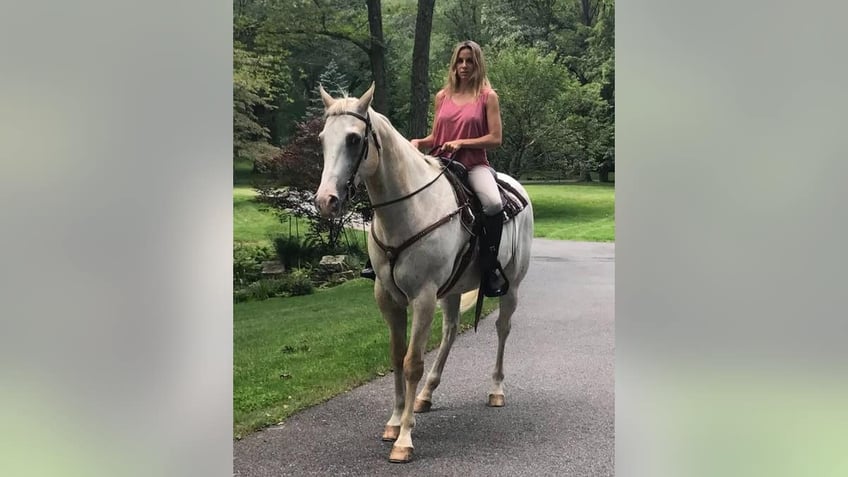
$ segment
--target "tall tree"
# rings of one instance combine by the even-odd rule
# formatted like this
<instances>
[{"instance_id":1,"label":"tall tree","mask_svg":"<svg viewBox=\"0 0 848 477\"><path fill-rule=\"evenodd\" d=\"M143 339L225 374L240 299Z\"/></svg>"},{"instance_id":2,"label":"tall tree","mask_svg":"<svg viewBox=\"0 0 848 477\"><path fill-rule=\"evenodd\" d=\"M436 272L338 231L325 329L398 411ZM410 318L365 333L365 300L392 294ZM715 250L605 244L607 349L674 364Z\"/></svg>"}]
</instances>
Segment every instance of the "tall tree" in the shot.
<instances>
[{"instance_id":1,"label":"tall tree","mask_svg":"<svg viewBox=\"0 0 848 477\"><path fill-rule=\"evenodd\" d=\"M412 137L422 137L426 135L428 127L427 114L429 107L429 64L430 40L435 0L419 0L418 5L413 52L411 83L411 107L409 129L408 134Z\"/></svg>"},{"instance_id":2,"label":"tall tree","mask_svg":"<svg viewBox=\"0 0 848 477\"><path fill-rule=\"evenodd\" d=\"M266 12L259 3L251 0L240 0L234 4L233 36L233 154L235 159L242 158L254 160L263 155L274 152L272 136L266 116L277 108L277 103L284 103L289 100L292 88L289 68L287 64L288 51L280 44L262 34L261 26L265 20Z\"/></svg>"},{"instance_id":3,"label":"tall tree","mask_svg":"<svg viewBox=\"0 0 848 477\"><path fill-rule=\"evenodd\" d=\"M488 46L488 37L484 34L483 27L481 20L481 13L483 9L483 0L462 0L450 5L445 8L443 14L446 21L447 19L448 34L453 40L458 41L469 39L473 40L484 46Z\"/></svg>"},{"instance_id":4,"label":"tall tree","mask_svg":"<svg viewBox=\"0 0 848 477\"><path fill-rule=\"evenodd\" d=\"M581 21L586 26L593 26L598 15L600 9L602 9L604 4L603 0L580 0L580 5Z\"/></svg>"},{"instance_id":5,"label":"tall tree","mask_svg":"<svg viewBox=\"0 0 848 477\"><path fill-rule=\"evenodd\" d=\"M368 49L368 53L375 85L374 101L373 106L375 110L387 115L389 114L386 56L386 49L383 35L382 22L381 0L367 0L368 18L370 34L370 44Z\"/></svg>"},{"instance_id":6,"label":"tall tree","mask_svg":"<svg viewBox=\"0 0 848 477\"><path fill-rule=\"evenodd\" d=\"M500 50L491 57L490 75L494 86L499 92L503 122L503 147L493 155L497 168L517 177L527 170L531 164L541 161L544 157L560 149L563 130L558 114L561 110L561 92L570 87L565 68L555 63L553 53L546 55L534 48L516 46Z\"/></svg>"},{"instance_id":7,"label":"tall tree","mask_svg":"<svg viewBox=\"0 0 848 477\"><path fill-rule=\"evenodd\" d=\"M382 13L381 0L366 0L367 12L345 0L314 0L310 2L287 2L279 0L273 3L274 14L267 22L276 35L283 38L290 37L298 37L308 39L318 36L349 42L367 55L376 89L373 105L375 109L385 114L389 114L386 53L382 24ZM360 26L364 23L363 12L367 15L368 31L364 31Z\"/></svg>"}]
</instances>

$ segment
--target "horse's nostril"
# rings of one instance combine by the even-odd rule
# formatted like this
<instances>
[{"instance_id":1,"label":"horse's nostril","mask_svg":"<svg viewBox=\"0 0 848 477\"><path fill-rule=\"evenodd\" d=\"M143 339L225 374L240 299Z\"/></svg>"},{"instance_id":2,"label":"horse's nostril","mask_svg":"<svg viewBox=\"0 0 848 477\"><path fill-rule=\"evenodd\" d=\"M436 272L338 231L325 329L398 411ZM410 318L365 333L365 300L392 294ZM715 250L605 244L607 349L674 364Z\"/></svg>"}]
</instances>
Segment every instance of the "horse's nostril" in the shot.
<instances>
[{"instance_id":1,"label":"horse's nostril","mask_svg":"<svg viewBox=\"0 0 848 477\"><path fill-rule=\"evenodd\" d=\"M318 211L324 216L328 217L337 214L341 206L341 199L336 195L322 191L322 192L317 193L314 199L314 204Z\"/></svg>"}]
</instances>

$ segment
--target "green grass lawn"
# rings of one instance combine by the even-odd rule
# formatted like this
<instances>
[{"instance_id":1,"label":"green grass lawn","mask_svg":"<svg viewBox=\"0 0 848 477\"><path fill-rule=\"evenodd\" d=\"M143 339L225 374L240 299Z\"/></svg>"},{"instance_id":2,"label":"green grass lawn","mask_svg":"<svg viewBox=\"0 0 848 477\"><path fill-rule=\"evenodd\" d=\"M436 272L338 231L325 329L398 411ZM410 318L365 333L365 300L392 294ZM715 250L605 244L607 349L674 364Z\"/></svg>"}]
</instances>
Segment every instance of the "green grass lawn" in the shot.
<instances>
[{"instance_id":1,"label":"green grass lawn","mask_svg":"<svg viewBox=\"0 0 848 477\"><path fill-rule=\"evenodd\" d=\"M234 186L242 185L249 186L253 178L253 164L251 160L247 159L238 159L234 161L233 178Z\"/></svg>"},{"instance_id":2,"label":"green grass lawn","mask_svg":"<svg viewBox=\"0 0 848 477\"><path fill-rule=\"evenodd\" d=\"M613 185L603 184L582 184L565 183L561 184L524 184L533 202L535 218L535 227L534 236L552 239L586 241L610 242L615 240L615 228L614 211L615 191Z\"/></svg>"},{"instance_id":3,"label":"green grass lawn","mask_svg":"<svg viewBox=\"0 0 848 477\"><path fill-rule=\"evenodd\" d=\"M283 298L234 304L234 433L236 437L279 422L295 412L324 401L389 371L388 331L373 299L373 281L357 279L334 288L319 290L313 295ZM525 185L534 204L536 224L535 236L556 239L596 241L614 241L614 189L613 185L557 183ZM242 164L236 172L236 184L234 188L234 241L270 243L271 236L289 234L288 223L280 221L274 212L264 208L254 201L254 192L249 184L249 168ZM441 337L441 313L434 321L429 347L437 345ZM462 315L463 328L468 328L473 321L473 309ZM484 315L495 309L497 301L487 298L484 307ZM301 221L300 234L306 232ZM362 238L357 233L354 238L358 241Z\"/></svg>"},{"instance_id":4,"label":"green grass lawn","mask_svg":"<svg viewBox=\"0 0 848 477\"><path fill-rule=\"evenodd\" d=\"M233 198L233 213L234 223L233 238L234 242L270 243L271 236L288 234L288 222L282 222L275 212L266 206L260 204L253 199L257 193L248 185L234 187Z\"/></svg>"},{"instance_id":5,"label":"green grass lawn","mask_svg":"<svg viewBox=\"0 0 848 477\"><path fill-rule=\"evenodd\" d=\"M281 219L275 211L255 200L256 192L250 185L236 185L233 191L233 214L234 220L233 241L238 242L271 244L273 237L282 236L295 236L304 237L310 228L306 219L291 218L290 220L285 218ZM367 241L361 230L349 229L343 240L363 244Z\"/></svg>"}]
</instances>

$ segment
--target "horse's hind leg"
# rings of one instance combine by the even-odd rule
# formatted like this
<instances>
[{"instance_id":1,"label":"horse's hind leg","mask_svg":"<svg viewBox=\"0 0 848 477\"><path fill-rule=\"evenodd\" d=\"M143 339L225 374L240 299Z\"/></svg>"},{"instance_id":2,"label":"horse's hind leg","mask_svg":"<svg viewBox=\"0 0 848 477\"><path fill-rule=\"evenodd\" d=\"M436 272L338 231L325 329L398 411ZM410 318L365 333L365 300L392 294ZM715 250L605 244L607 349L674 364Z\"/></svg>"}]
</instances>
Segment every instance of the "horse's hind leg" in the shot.
<instances>
[{"instance_id":1,"label":"horse's hind leg","mask_svg":"<svg viewBox=\"0 0 848 477\"><path fill-rule=\"evenodd\" d=\"M405 386L403 370L403 362L406 350L406 338L407 318L406 307L397 304L385 290L380 286L378 280L378 284L375 288L375 298L390 331L390 357L394 372L394 385L395 394L392 414L384 429L382 440L387 441L395 441L400 433L401 419L405 403Z\"/></svg>"},{"instance_id":2,"label":"horse's hind leg","mask_svg":"<svg viewBox=\"0 0 848 477\"><path fill-rule=\"evenodd\" d=\"M507 293L500 298L499 307L499 314L496 323L498 338L498 345L496 361L494 371L492 376L493 380L493 384L488 397L488 405L492 407L499 407L504 406L505 402L503 386L504 373L503 372L503 360L505 343L510 331L511 325L511 317L515 310L517 305L517 287L511 287Z\"/></svg>"},{"instance_id":3,"label":"horse's hind leg","mask_svg":"<svg viewBox=\"0 0 848 477\"><path fill-rule=\"evenodd\" d=\"M415 401L414 412L425 412L429 411L432 405L432 393L440 383L441 376L448 356L458 331L460 302L462 295L451 295L444 299L442 308L443 312L443 327L441 344L435 361L428 375L425 385L419 393Z\"/></svg>"}]
</instances>

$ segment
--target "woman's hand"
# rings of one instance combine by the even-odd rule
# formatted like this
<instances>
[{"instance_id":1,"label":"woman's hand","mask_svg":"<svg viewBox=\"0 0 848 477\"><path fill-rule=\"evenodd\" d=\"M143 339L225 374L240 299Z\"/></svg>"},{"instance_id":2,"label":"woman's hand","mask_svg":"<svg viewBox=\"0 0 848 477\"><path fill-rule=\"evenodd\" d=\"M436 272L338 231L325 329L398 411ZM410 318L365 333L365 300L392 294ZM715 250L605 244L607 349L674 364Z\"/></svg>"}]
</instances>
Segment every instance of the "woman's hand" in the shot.
<instances>
[{"instance_id":1,"label":"woman's hand","mask_svg":"<svg viewBox=\"0 0 848 477\"><path fill-rule=\"evenodd\" d=\"M412 139L410 142L412 146L416 148L416 149L420 149L420 145L421 141L420 139Z\"/></svg>"},{"instance_id":2,"label":"woman's hand","mask_svg":"<svg viewBox=\"0 0 848 477\"><path fill-rule=\"evenodd\" d=\"M461 149L462 148L462 144L461 140L456 140L452 141L449 141L442 145L442 150L445 152L455 152Z\"/></svg>"}]
</instances>

